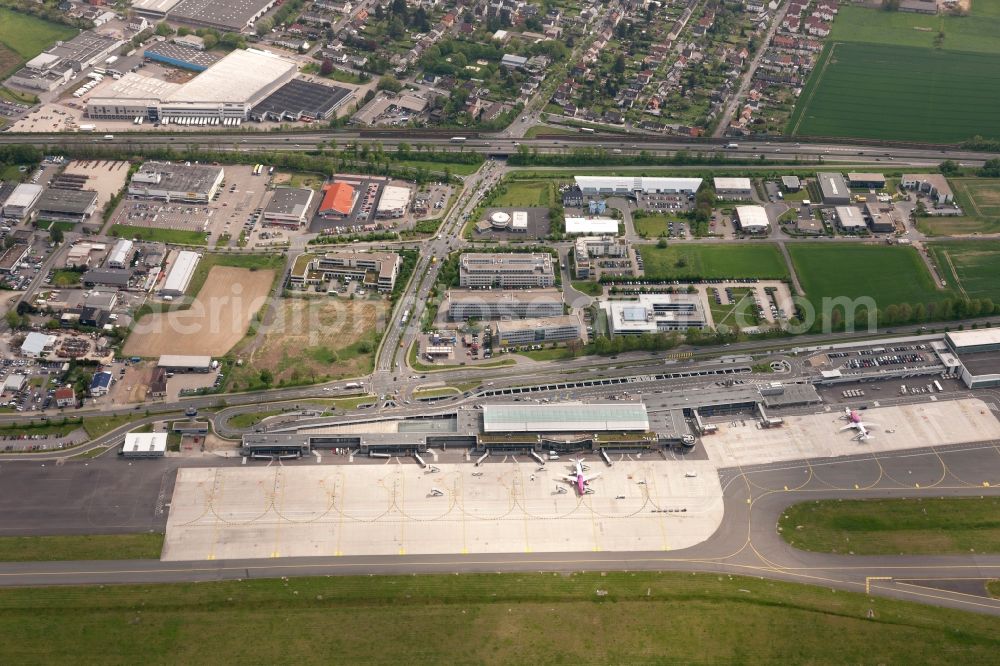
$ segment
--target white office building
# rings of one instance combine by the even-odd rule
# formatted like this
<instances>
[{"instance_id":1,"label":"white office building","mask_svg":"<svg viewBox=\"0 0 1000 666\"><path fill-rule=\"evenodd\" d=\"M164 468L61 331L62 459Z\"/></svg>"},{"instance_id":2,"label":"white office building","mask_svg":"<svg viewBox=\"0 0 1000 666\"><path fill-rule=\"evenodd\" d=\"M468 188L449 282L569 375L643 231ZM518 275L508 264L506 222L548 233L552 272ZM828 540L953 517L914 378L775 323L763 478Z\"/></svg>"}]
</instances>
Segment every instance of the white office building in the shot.
<instances>
[{"instance_id":1,"label":"white office building","mask_svg":"<svg viewBox=\"0 0 1000 666\"><path fill-rule=\"evenodd\" d=\"M708 325L701 297L696 294L648 294L625 300L601 300L600 305L607 314L611 336L652 334L686 330L690 328L703 328Z\"/></svg>"}]
</instances>

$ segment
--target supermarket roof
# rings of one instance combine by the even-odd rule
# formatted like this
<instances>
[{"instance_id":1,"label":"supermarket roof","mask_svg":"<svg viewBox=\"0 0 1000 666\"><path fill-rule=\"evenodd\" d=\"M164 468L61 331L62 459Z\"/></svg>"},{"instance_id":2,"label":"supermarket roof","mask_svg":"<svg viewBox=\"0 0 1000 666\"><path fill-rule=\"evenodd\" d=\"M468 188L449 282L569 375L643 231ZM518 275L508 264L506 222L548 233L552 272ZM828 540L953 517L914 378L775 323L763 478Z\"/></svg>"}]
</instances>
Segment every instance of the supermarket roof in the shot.
<instances>
[{"instance_id":1,"label":"supermarket roof","mask_svg":"<svg viewBox=\"0 0 1000 666\"><path fill-rule=\"evenodd\" d=\"M354 187L347 183L338 181L331 184L324 188L325 194L320 207L320 211L332 210L345 215L350 214L353 206L354 194Z\"/></svg>"},{"instance_id":2,"label":"supermarket roof","mask_svg":"<svg viewBox=\"0 0 1000 666\"><path fill-rule=\"evenodd\" d=\"M571 403L531 405L482 405L484 433L511 432L589 432L630 430L635 431L649 431L649 420L644 403L622 403L618 404L573 402Z\"/></svg>"}]
</instances>

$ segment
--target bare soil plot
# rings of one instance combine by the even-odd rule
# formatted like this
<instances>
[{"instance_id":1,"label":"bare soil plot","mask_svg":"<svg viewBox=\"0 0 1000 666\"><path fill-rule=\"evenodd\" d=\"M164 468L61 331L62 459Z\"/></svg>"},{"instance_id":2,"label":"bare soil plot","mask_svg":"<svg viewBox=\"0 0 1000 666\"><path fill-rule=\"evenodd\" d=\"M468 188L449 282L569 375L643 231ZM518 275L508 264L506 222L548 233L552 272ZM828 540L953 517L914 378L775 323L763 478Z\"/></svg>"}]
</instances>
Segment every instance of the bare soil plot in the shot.
<instances>
[{"instance_id":1,"label":"bare soil plot","mask_svg":"<svg viewBox=\"0 0 1000 666\"><path fill-rule=\"evenodd\" d=\"M189 309L148 315L139 321L126 343L123 354L151 357L167 354L182 354L223 356L243 338L253 317L264 304L272 284L275 272L268 270L253 271L246 269L216 266L209 273L208 278Z\"/></svg>"},{"instance_id":2,"label":"bare soil plot","mask_svg":"<svg viewBox=\"0 0 1000 666\"><path fill-rule=\"evenodd\" d=\"M142 402L146 397L149 383L152 377L152 366L134 366L127 367L125 375L121 376L113 386L110 393L111 403L118 405L132 404Z\"/></svg>"}]
</instances>

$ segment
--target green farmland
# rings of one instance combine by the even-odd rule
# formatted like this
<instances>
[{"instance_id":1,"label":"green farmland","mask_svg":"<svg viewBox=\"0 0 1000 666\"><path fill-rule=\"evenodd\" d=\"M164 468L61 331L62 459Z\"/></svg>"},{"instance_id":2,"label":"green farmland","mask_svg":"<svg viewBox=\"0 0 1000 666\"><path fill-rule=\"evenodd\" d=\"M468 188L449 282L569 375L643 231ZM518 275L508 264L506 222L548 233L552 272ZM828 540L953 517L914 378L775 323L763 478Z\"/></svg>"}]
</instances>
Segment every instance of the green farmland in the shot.
<instances>
[{"instance_id":1,"label":"green farmland","mask_svg":"<svg viewBox=\"0 0 1000 666\"><path fill-rule=\"evenodd\" d=\"M551 573L383 576L270 579L153 585L60 586L4 589L0 594L0 661L6 664L77 664L97 661L109 664L214 664L224 661L257 664L489 664L996 664L1000 641L995 617L814 586L728 575L684 573L611 572L555 575Z\"/></svg>"},{"instance_id":2,"label":"green farmland","mask_svg":"<svg viewBox=\"0 0 1000 666\"><path fill-rule=\"evenodd\" d=\"M911 304L936 302L954 295L950 290L937 290L930 274L915 249L911 247L851 244L789 243L788 248L799 280L809 300L819 309L825 299L873 297L879 309L894 304Z\"/></svg>"},{"instance_id":3,"label":"green farmland","mask_svg":"<svg viewBox=\"0 0 1000 666\"><path fill-rule=\"evenodd\" d=\"M24 62L34 57L59 40L68 40L80 32L73 28L44 20L27 14L16 12L4 7L0 7L0 77L5 77L14 72Z\"/></svg>"},{"instance_id":4,"label":"green farmland","mask_svg":"<svg viewBox=\"0 0 1000 666\"><path fill-rule=\"evenodd\" d=\"M987 240L963 241L928 243L928 247L942 275L962 296L969 299L988 298L995 303L1000 303L1000 241Z\"/></svg>"},{"instance_id":5,"label":"green farmland","mask_svg":"<svg viewBox=\"0 0 1000 666\"><path fill-rule=\"evenodd\" d=\"M1000 54L942 51L919 47L837 42L831 41L824 49L816 68L807 83L789 123L789 133L798 136L838 136L893 140L913 140L934 143L957 143L977 135L1000 139L1000 115L996 110L1000 104Z\"/></svg>"},{"instance_id":6,"label":"green farmland","mask_svg":"<svg viewBox=\"0 0 1000 666\"><path fill-rule=\"evenodd\" d=\"M1000 233L1000 179L980 178L951 178L950 180L957 202L965 212L965 216L957 217L944 216L936 217L921 217L917 219L918 229L931 236L954 235L964 235L982 233Z\"/></svg>"},{"instance_id":7,"label":"green farmland","mask_svg":"<svg viewBox=\"0 0 1000 666\"><path fill-rule=\"evenodd\" d=\"M748 243L721 245L693 244L674 244L666 248L644 245L639 248L644 263L645 275L652 279L708 279L743 278L784 279L789 276L787 266L777 246L771 243Z\"/></svg>"}]
</instances>

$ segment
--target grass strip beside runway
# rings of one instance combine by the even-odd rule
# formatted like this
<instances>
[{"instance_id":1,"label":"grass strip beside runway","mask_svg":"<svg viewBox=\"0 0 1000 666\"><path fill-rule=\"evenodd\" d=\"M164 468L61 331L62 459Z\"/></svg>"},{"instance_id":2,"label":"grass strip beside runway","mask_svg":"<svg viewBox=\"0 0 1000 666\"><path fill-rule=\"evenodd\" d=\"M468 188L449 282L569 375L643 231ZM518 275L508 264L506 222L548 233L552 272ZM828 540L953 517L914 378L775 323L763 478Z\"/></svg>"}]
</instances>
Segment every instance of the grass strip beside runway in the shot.
<instances>
[{"instance_id":1,"label":"grass strip beside runway","mask_svg":"<svg viewBox=\"0 0 1000 666\"><path fill-rule=\"evenodd\" d=\"M137 534L54 536L0 536L0 562L59 561L92 560L159 559L162 548L164 535L160 533L143 533Z\"/></svg>"},{"instance_id":2,"label":"grass strip beside runway","mask_svg":"<svg viewBox=\"0 0 1000 666\"><path fill-rule=\"evenodd\" d=\"M806 551L864 555L1000 553L1000 497L852 500L827 500L795 504L784 512L778 524L782 536L789 544Z\"/></svg>"},{"instance_id":3,"label":"grass strip beside runway","mask_svg":"<svg viewBox=\"0 0 1000 666\"><path fill-rule=\"evenodd\" d=\"M102 663L265 663L328 663L333 654L337 663L427 663L530 664L566 663L995 663L1000 641L994 617L802 585L712 574L627 572L603 574L494 574L303 578L138 586L18 588L0 590L0 662L14 664L79 662L81 657L99 655Z\"/></svg>"}]
</instances>

